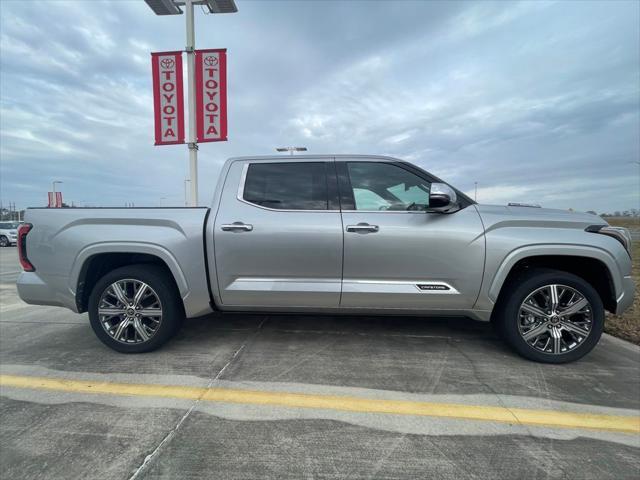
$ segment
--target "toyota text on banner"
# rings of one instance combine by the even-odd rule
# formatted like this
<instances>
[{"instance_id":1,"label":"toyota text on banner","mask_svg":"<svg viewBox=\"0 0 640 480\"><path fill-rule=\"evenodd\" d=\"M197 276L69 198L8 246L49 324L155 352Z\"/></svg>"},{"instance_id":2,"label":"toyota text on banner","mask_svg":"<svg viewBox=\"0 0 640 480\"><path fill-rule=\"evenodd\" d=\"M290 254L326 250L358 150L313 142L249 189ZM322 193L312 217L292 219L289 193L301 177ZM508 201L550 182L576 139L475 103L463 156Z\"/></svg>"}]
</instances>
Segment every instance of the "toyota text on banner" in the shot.
<instances>
[{"instance_id":1,"label":"toyota text on banner","mask_svg":"<svg viewBox=\"0 0 640 480\"><path fill-rule=\"evenodd\" d=\"M184 143L185 138L184 127L183 73L182 68L182 52L178 51L171 52L158 52L152 53L152 64L153 86L155 129L155 145L179 144Z\"/></svg>"},{"instance_id":2,"label":"toyota text on banner","mask_svg":"<svg viewBox=\"0 0 640 480\"><path fill-rule=\"evenodd\" d=\"M195 50L196 115L197 139L199 143L204 142L227 141L226 61L226 49Z\"/></svg>"}]
</instances>

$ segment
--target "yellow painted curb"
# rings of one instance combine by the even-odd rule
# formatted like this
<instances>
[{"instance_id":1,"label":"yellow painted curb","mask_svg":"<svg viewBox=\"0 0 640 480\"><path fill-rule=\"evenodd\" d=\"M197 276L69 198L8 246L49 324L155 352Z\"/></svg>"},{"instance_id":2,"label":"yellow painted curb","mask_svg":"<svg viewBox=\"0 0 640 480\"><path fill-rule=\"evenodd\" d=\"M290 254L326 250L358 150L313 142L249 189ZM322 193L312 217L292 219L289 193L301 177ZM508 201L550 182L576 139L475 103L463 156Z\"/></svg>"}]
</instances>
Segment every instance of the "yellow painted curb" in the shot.
<instances>
[{"instance_id":1,"label":"yellow painted curb","mask_svg":"<svg viewBox=\"0 0 640 480\"><path fill-rule=\"evenodd\" d=\"M169 385L98 382L26 376L0 375L0 386L8 387L66 392L130 396L143 396L241 404L267 405L279 407L319 409L367 413L424 416L562 428L571 428L620 432L625 433L640 434L640 416L625 416L490 406L396 400L372 399L357 397L219 388L210 388Z\"/></svg>"}]
</instances>

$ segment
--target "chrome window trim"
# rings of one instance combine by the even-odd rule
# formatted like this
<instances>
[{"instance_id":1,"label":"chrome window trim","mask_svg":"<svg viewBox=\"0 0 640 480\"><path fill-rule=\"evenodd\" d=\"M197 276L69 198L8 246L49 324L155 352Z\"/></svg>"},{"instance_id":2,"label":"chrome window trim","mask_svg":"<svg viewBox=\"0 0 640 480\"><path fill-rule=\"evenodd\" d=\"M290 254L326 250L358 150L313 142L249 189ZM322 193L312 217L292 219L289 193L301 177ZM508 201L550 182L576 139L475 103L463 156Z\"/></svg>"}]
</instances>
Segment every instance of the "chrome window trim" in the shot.
<instances>
[{"instance_id":1,"label":"chrome window trim","mask_svg":"<svg viewBox=\"0 0 640 480\"><path fill-rule=\"evenodd\" d=\"M272 162L267 162L263 161L257 162L248 162L244 164L236 197L236 199L242 203L258 208L269 211L290 213L294 212L315 213L319 213L336 212L340 213L340 209L332 210L328 209L318 210L294 209L276 209L256 204L248 201L243 198L244 190L248 169L251 164L278 163L299 163L294 161L283 162L279 160L275 160ZM327 161L320 159L318 163L327 163ZM329 199L327 197L327 204Z\"/></svg>"},{"instance_id":2,"label":"chrome window trim","mask_svg":"<svg viewBox=\"0 0 640 480\"><path fill-rule=\"evenodd\" d=\"M439 212L420 211L416 211L404 210L406 211L398 210L389 211L387 210L340 210L344 213L365 213L388 214L419 214L423 215L428 214L435 214Z\"/></svg>"},{"instance_id":3,"label":"chrome window trim","mask_svg":"<svg viewBox=\"0 0 640 480\"><path fill-rule=\"evenodd\" d=\"M288 212L325 213L329 212L350 213L364 213L387 214L414 214L427 215L440 214L439 212L419 211L402 211L368 210L359 210L351 209L349 210L341 209L305 210L301 209L276 209L260 205L247 201L243 197L247 174L249 166L253 164L276 163L304 163L302 162L297 162L288 158L282 159L273 159L257 161L246 161L243 165L239 185L237 192L236 199L240 202L250 206L273 212ZM373 159L374 162L385 163L394 163L389 159ZM324 159L320 157L317 163L328 163L330 159ZM309 161L314 159L307 158L304 160ZM365 160L358 160L362 162Z\"/></svg>"}]
</instances>

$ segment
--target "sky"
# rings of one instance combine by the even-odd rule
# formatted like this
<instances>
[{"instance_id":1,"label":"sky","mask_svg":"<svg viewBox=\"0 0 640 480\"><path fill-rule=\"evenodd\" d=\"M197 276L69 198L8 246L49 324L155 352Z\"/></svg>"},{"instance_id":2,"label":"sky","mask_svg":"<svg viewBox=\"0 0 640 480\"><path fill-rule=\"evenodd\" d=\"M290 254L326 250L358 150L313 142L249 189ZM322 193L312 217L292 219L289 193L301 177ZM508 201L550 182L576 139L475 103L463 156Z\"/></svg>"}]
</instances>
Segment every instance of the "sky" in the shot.
<instances>
[{"instance_id":1,"label":"sky","mask_svg":"<svg viewBox=\"0 0 640 480\"><path fill-rule=\"evenodd\" d=\"M473 196L481 203L533 202L548 207L606 212L640 207L640 1L479 2L389 1L237 1L238 14L208 15L196 6L196 48L228 48L228 141L199 145L200 204L208 206L223 162L231 156L274 154L277 146L307 146L309 153L384 154L411 161ZM184 205L184 179L189 177L187 145L154 146L153 112L150 52L184 49L185 16L155 16L142 0L81 1L1 0L0 5L0 199L5 206L14 201L18 208L45 205L52 180L58 180L66 202L81 206L155 206Z\"/></svg>"}]
</instances>

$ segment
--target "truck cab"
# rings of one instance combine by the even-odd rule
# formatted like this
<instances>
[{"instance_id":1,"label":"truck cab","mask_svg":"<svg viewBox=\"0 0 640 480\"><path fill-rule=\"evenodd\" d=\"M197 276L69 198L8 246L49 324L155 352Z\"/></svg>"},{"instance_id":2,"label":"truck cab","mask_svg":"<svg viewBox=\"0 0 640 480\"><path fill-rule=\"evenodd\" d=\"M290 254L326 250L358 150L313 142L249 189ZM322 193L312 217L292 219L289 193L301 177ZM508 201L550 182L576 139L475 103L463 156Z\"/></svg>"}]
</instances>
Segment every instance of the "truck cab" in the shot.
<instances>
[{"instance_id":1,"label":"truck cab","mask_svg":"<svg viewBox=\"0 0 640 480\"><path fill-rule=\"evenodd\" d=\"M444 185L440 180L403 162L385 158L352 156L323 158L311 157L237 159L230 164L219 201L216 218L209 231L218 279L218 303L229 309L314 309L368 312L382 310L422 313L440 310L471 312L480 288L484 262L483 226L472 201L460 192L450 189L455 199L448 214L433 211L430 205L431 184Z\"/></svg>"}]
</instances>

